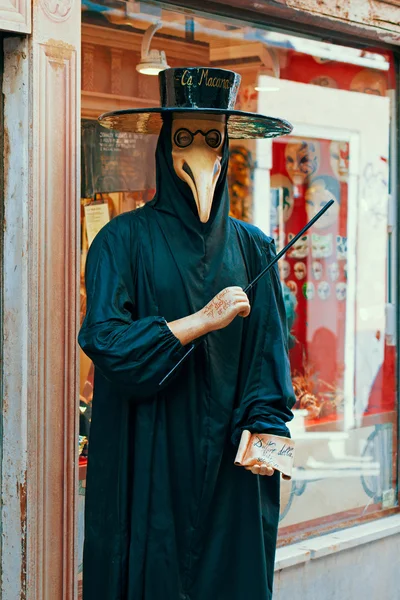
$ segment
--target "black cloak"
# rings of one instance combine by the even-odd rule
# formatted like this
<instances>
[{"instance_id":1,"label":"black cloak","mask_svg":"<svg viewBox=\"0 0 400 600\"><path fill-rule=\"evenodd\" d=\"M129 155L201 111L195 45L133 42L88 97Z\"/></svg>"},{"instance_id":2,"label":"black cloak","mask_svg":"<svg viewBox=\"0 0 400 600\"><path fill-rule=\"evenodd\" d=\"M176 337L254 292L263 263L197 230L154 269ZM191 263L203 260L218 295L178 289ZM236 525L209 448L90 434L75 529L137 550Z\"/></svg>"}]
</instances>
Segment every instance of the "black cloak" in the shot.
<instances>
[{"instance_id":1,"label":"black cloak","mask_svg":"<svg viewBox=\"0 0 400 600\"><path fill-rule=\"evenodd\" d=\"M95 364L94 396L89 448L86 507L83 586L84 600L239 600L271 598L279 507L279 473L261 478L233 464L242 430L290 436L285 423L291 419L294 400L287 350L286 318L279 278L276 268L263 278L250 294L251 314L247 319L236 318L227 328L211 333L180 369L177 375L160 390L159 382L187 351L166 324L199 310L225 287L235 285L245 286L275 256L273 242L255 227L229 218L229 201L226 180L229 141L225 141L222 172L215 193L210 222L200 223L189 187L176 176L172 165L170 123L165 123L157 146L157 194L145 207L116 217L98 233L88 253L86 274L87 313L79 335L79 344Z\"/></svg>"}]
</instances>

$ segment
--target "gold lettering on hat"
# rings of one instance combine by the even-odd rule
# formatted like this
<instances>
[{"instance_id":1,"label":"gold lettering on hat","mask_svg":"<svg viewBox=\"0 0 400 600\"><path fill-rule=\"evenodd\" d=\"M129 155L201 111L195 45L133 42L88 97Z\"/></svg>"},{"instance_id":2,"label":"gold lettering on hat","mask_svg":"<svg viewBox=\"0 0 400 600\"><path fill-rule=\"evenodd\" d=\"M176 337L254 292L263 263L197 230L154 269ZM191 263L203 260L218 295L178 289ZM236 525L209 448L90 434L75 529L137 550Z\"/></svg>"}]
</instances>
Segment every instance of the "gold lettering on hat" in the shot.
<instances>
[{"instance_id":1,"label":"gold lettering on hat","mask_svg":"<svg viewBox=\"0 0 400 600\"><path fill-rule=\"evenodd\" d=\"M182 75L181 80L181 85L183 86L187 85L188 86L192 86L193 84L193 79L192 75L190 75L188 70L185 70Z\"/></svg>"},{"instance_id":2,"label":"gold lettering on hat","mask_svg":"<svg viewBox=\"0 0 400 600\"><path fill-rule=\"evenodd\" d=\"M209 76L209 69L202 69L201 71L200 78L198 84L199 87L203 85L203 84L208 87L220 88L229 89L232 87L234 82L227 78L216 77ZM181 86L193 86L193 77L188 69L183 71L181 79Z\"/></svg>"},{"instance_id":3,"label":"gold lettering on hat","mask_svg":"<svg viewBox=\"0 0 400 600\"><path fill-rule=\"evenodd\" d=\"M204 83L208 87L212 87L228 89L232 87L233 84L232 81L227 78L211 77L210 78L208 69L202 69L202 70L199 82L199 87Z\"/></svg>"},{"instance_id":4,"label":"gold lettering on hat","mask_svg":"<svg viewBox=\"0 0 400 600\"><path fill-rule=\"evenodd\" d=\"M208 69L206 70L202 69L201 75L200 77L199 86L201 86L203 82L204 78L206 80L206 84L207 86L207 82L206 78L208 77Z\"/></svg>"}]
</instances>

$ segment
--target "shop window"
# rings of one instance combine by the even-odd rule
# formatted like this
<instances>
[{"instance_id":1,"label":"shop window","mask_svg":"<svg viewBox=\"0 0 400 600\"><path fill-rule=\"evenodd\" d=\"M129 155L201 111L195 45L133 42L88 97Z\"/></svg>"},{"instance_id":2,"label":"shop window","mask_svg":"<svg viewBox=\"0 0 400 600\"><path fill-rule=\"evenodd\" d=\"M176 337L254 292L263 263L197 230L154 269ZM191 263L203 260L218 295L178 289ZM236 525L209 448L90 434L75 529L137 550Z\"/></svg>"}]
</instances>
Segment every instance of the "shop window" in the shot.
<instances>
[{"instance_id":1,"label":"shop window","mask_svg":"<svg viewBox=\"0 0 400 600\"><path fill-rule=\"evenodd\" d=\"M377 515L396 506L397 393L395 340L387 330L388 279L395 257L388 234L388 186L393 166L388 163L388 143L395 86L393 60L389 52L371 49L362 51L235 24L227 18L218 20L142 3L131 15L125 9L109 11L104 4L83 3L82 54L82 257L81 318L85 311L84 267L86 252L96 231L116 214L137 208L152 198L154 191L154 154L156 137L105 131L94 122L99 113L119 108L159 105L157 78L136 72L144 32L157 19L163 23L154 40L155 47L165 50L169 66L216 66L235 70L243 76L236 108L296 120L293 136L263 142L237 140L230 145L229 184L232 216L254 223L275 238L279 250L332 197L336 205L281 261L279 266L290 331L290 358L296 401L293 434L297 441L297 456L293 480L282 484L280 542ZM80 527L81 545L85 476L93 385L93 366L81 352L80 409ZM350 104L357 113L358 133L342 117ZM379 154L369 122L380 119Z\"/></svg>"}]
</instances>

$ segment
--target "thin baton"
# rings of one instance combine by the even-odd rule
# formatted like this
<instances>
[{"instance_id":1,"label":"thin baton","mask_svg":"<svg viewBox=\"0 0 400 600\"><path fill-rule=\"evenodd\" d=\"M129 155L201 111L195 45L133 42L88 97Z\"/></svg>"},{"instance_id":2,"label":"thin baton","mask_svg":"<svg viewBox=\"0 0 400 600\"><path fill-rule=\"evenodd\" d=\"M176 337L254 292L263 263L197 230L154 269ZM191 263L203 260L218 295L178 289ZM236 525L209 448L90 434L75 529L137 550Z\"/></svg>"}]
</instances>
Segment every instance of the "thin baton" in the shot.
<instances>
[{"instance_id":1,"label":"thin baton","mask_svg":"<svg viewBox=\"0 0 400 600\"><path fill-rule=\"evenodd\" d=\"M248 284L244 289L245 294L252 289L256 284L273 266L304 234L333 204L335 200L330 200L292 239L273 259L256 277L253 281ZM167 374L161 381L159 384L160 386L164 384L190 355L195 349L204 340L204 336L200 341L192 343L192 344L185 354L171 370Z\"/></svg>"}]
</instances>

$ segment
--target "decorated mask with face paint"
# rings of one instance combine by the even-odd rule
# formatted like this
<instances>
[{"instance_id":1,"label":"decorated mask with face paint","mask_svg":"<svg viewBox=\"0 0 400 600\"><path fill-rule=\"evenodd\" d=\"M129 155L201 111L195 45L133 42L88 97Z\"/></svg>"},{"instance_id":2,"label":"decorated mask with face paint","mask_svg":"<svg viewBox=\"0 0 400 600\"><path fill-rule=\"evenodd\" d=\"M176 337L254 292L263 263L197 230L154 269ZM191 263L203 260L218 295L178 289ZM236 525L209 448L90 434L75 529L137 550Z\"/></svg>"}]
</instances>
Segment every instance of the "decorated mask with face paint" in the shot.
<instances>
[{"instance_id":1,"label":"decorated mask with face paint","mask_svg":"<svg viewBox=\"0 0 400 600\"><path fill-rule=\"evenodd\" d=\"M308 248L309 239L309 235L303 235L300 239L296 241L292 248L289 252L289 256L296 258L305 258L308 256L309 246ZM292 240L295 234L289 232L288 237L288 243Z\"/></svg>"},{"instance_id":2,"label":"decorated mask with face paint","mask_svg":"<svg viewBox=\"0 0 400 600\"><path fill-rule=\"evenodd\" d=\"M348 142L336 141L332 141L330 145L330 162L333 170L337 178L341 181L347 181L348 177L349 169L349 146Z\"/></svg>"},{"instance_id":3,"label":"decorated mask with face paint","mask_svg":"<svg viewBox=\"0 0 400 600\"><path fill-rule=\"evenodd\" d=\"M306 265L305 264L301 262L297 262L294 266L294 272L295 276L298 280L302 280L305 279L307 271L306 269Z\"/></svg>"},{"instance_id":4,"label":"decorated mask with face paint","mask_svg":"<svg viewBox=\"0 0 400 600\"><path fill-rule=\"evenodd\" d=\"M297 185L301 185L304 181L318 170L320 159L320 148L319 143L312 140L299 140L288 143L285 149L285 159L287 172L291 180Z\"/></svg>"},{"instance_id":5,"label":"decorated mask with face paint","mask_svg":"<svg viewBox=\"0 0 400 600\"><path fill-rule=\"evenodd\" d=\"M337 239L337 258L339 261L344 260L346 260L347 256L347 238L338 235L336 239Z\"/></svg>"},{"instance_id":6,"label":"decorated mask with face paint","mask_svg":"<svg viewBox=\"0 0 400 600\"><path fill-rule=\"evenodd\" d=\"M221 171L222 150L225 136L225 118L212 115L198 115L194 116L186 114L174 116L172 127L172 155L174 169L179 178L185 182L191 189L197 208L200 221L204 224L209 220L215 188Z\"/></svg>"}]
</instances>

